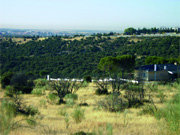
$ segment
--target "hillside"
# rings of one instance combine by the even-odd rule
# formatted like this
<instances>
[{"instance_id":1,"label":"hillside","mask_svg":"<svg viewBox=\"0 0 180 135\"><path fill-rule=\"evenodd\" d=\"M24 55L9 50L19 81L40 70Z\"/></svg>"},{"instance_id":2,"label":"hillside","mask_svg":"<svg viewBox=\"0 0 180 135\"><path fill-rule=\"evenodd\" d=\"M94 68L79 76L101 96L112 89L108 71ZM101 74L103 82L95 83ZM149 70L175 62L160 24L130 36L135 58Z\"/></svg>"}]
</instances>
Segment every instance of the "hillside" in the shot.
<instances>
[{"instance_id":1,"label":"hillside","mask_svg":"<svg viewBox=\"0 0 180 135\"><path fill-rule=\"evenodd\" d=\"M89 37L79 38L79 40L68 40L63 37L50 37L42 41L37 39L27 42L23 44L18 44L11 40L5 40L1 39L0 43L1 65L1 69L0 73L2 74L8 71L19 72L24 72L35 75L39 76L49 74L53 77L83 77L87 75L96 76L100 75L101 73L97 68L100 58L107 56L114 56L126 54L135 55L136 57L136 66L143 65L146 56L161 56L167 58L173 57L176 58L179 56L179 37L140 37L136 38L134 37L124 38L126 37L113 38L113 39L107 36L100 36L96 35L96 36Z\"/></svg>"}]
</instances>

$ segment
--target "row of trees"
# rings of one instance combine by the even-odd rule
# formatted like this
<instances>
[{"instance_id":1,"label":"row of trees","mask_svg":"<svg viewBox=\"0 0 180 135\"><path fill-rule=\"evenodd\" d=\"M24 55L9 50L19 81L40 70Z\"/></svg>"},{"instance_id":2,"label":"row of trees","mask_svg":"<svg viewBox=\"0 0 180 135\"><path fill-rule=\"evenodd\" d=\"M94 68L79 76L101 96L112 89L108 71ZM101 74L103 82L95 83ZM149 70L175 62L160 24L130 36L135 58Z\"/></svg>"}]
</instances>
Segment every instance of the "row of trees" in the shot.
<instances>
[{"instance_id":1,"label":"row of trees","mask_svg":"<svg viewBox=\"0 0 180 135\"><path fill-rule=\"evenodd\" d=\"M179 33L179 30L178 29L168 28L157 28L156 27L154 28L147 29L147 28L138 29L140 28L136 29L131 27L129 28L128 28L124 30L124 34L128 35L132 35L137 34L137 35L144 34L151 34L162 33L160 34L165 33L171 33L172 32Z\"/></svg>"}]
</instances>

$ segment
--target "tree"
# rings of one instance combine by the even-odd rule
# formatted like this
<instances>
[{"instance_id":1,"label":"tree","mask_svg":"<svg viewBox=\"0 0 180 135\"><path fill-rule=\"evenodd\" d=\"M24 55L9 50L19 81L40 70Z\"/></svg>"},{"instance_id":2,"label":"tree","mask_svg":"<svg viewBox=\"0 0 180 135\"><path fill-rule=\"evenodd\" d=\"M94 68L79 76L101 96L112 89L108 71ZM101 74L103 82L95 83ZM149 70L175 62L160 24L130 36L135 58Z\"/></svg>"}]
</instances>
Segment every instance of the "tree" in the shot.
<instances>
[{"instance_id":1,"label":"tree","mask_svg":"<svg viewBox=\"0 0 180 135\"><path fill-rule=\"evenodd\" d=\"M64 81L59 81L55 82L57 81L53 81L50 83L50 87L51 85L53 92L54 90L59 98L59 104L65 103L64 102L64 97L68 94L72 94L79 89L80 85L79 86L76 82Z\"/></svg>"},{"instance_id":2,"label":"tree","mask_svg":"<svg viewBox=\"0 0 180 135\"><path fill-rule=\"evenodd\" d=\"M135 62L135 57L130 55L124 55L120 56L114 57L111 56L105 57L100 60L98 67L100 70L108 72L110 77L114 79L114 81L111 81L112 89L113 89L113 93L118 92L119 94L120 86L123 82L120 78L120 72L121 74L121 78L124 78L124 73L127 72L132 72L134 70Z\"/></svg>"},{"instance_id":3,"label":"tree","mask_svg":"<svg viewBox=\"0 0 180 135\"><path fill-rule=\"evenodd\" d=\"M15 90L16 91L21 91L23 93L31 93L32 90L34 85L32 80L29 80L28 76L26 74L22 73L18 73L14 75L11 79L10 84Z\"/></svg>"},{"instance_id":4,"label":"tree","mask_svg":"<svg viewBox=\"0 0 180 135\"><path fill-rule=\"evenodd\" d=\"M103 71L105 71L111 73L116 73L120 72L122 73L126 71L130 72L133 71L135 64L135 57L130 55L123 55L121 56L113 57L111 56L105 57L101 59L98 65L98 68Z\"/></svg>"},{"instance_id":5,"label":"tree","mask_svg":"<svg viewBox=\"0 0 180 135\"><path fill-rule=\"evenodd\" d=\"M132 35L136 33L136 29L135 29L131 27L126 29L125 28L124 33L127 35Z\"/></svg>"},{"instance_id":6,"label":"tree","mask_svg":"<svg viewBox=\"0 0 180 135\"><path fill-rule=\"evenodd\" d=\"M3 89L4 88L9 85L10 85L11 78L13 77L14 73L12 72L7 72L3 74L1 80L1 84Z\"/></svg>"}]
</instances>

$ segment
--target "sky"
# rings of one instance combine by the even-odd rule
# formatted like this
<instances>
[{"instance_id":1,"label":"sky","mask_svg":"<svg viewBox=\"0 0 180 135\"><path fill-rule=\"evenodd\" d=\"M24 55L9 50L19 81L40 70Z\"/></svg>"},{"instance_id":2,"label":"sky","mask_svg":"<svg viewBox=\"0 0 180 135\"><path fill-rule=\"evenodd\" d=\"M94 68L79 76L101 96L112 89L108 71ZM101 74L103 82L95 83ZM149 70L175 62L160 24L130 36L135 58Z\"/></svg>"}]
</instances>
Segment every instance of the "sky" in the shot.
<instances>
[{"instance_id":1,"label":"sky","mask_svg":"<svg viewBox=\"0 0 180 135\"><path fill-rule=\"evenodd\" d=\"M145 27L149 28L154 27L180 27L180 0L0 0L0 28L11 28L44 29L69 30L73 29L80 30L121 30L128 27L142 28Z\"/></svg>"}]
</instances>

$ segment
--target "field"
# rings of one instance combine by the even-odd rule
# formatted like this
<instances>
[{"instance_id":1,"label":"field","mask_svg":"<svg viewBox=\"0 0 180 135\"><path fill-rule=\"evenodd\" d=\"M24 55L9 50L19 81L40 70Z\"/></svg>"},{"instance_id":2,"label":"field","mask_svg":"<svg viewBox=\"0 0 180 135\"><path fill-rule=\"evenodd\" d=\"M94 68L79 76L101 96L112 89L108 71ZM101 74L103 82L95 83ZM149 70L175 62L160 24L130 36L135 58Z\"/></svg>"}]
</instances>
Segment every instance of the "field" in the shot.
<instances>
[{"instance_id":1,"label":"field","mask_svg":"<svg viewBox=\"0 0 180 135\"><path fill-rule=\"evenodd\" d=\"M48 94L51 90L46 90L43 95L31 94L21 94L21 98L26 105L30 105L38 109L39 113L33 117L36 121L36 126L28 126L23 122L21 122L19 128L14 129L9 133L12 135L36 135L43 134L47 135L62 134L67 135L82 131L88 133L93 133L105 135L107 134L120 135L142 135L147 134L145 135L159 134L166 133L165 127L164 126L163 121L158 121L154 116L147 114L139 115L142 110L143 106L136 108L130 108L120 112L110 112L100 108L98 105L98 101L100 101L108 95L95 95L96 85L93 83L89 83L88 86L80 88L76 93L78 96L78 101L77 99L73 105L62 104L60 105L48 102ZM158 89L161 89L166 96L165 100L170 100L177 91L176 88L169 85L158 85ZM72 118L73 113L77 108L77 106L81 104L85 102L87 106L81 106L80 110L84 111L84 116L81 122L77 122ZM165 103L160 101L157 91L152 92L153 101L158 108L163 108ZM27 118L23 115L19 115L15 117L14 121L18 121ZM0 93L1 95L1 102L3 98L9 99L3 95L4 91L2 89ZM145 86L147 88L149 87Z\"/></svg>"}]
</instances>

